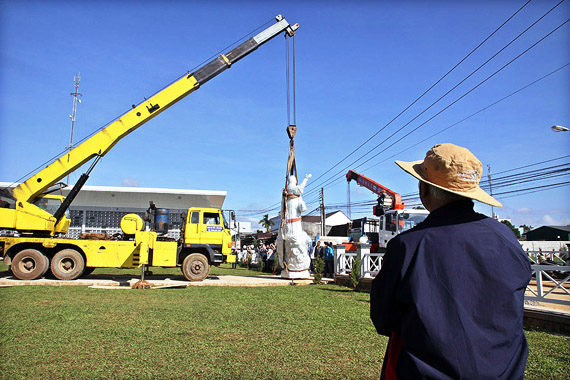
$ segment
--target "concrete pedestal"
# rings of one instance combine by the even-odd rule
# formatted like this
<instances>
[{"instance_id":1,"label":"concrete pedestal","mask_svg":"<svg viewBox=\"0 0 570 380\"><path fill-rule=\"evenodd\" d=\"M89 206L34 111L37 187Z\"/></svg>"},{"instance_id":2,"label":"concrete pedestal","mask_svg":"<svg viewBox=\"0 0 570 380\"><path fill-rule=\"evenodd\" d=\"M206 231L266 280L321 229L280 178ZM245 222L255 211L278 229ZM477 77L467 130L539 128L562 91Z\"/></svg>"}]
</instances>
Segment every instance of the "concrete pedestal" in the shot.
<instances>
[{"instance_id":1,"label":"concrete pedestal","mask_svg":"<svg viewBox=\"0 0 570 380\"><path fill-rule=\"evenodd\" d=\"M281 278L292 279L308 279L310 278L310 274L308 270L303 270L305 271L298 271L292 272L294 271L289 272L283 271L281 273Z\"/></svg>"}]
</instances>

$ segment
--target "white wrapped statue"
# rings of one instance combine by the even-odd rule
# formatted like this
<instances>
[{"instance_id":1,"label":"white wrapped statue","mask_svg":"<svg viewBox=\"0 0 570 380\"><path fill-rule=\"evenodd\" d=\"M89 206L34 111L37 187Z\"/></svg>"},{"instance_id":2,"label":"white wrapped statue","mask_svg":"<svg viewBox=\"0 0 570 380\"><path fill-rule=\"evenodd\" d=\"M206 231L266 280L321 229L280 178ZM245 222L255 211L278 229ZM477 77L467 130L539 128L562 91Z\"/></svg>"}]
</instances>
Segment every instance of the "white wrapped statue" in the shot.
<instances>
[{"instance_id":1,"label":"white wrapped statue","mask_svg":"<svg viewBox=\"0 0 570 380\"><path fill-rule=\"evenodd\" d=\"M307 174L301 184L297 184L297 180L295 176L289 176L286 192L287 194L285 220L282 228L279 232L276 243L279 262L282 268L286 268L281 273L281 277L295 279L309 278L310 259L308 253L308 246L311 242L311 239L302 228L302 222L301 213L306 211L306 205L301 196L308 180L311 178L311 174Z\"/></svg>"}]
</instances>

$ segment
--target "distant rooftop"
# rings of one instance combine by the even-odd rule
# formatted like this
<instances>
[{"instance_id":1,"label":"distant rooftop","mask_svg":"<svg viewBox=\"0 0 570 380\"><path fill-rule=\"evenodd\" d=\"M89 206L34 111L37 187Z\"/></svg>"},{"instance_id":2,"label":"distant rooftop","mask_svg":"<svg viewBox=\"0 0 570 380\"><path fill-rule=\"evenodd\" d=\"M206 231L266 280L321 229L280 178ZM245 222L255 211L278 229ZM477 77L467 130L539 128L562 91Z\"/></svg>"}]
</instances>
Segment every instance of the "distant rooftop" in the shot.
<instances>
[{"instance_id":1,"label":"distant rooftop","mask_svg":"<svg viewBox=\"0 0 570 380\"><path fill-rule=\"evenodd\" d=\"M141 208L146 209L149 205L149 201L153 201L158 208L183 209L190 207L207 207L222 208L227 192L228 191L202 190L179 189L157 188L129 187L93 186L84 186L77 197L73 202L72 207L118 207ZM12 188L18 185L5 182L0 182L0 188ZM62 191L63 195L67 196L72 187L68 187Z\"/></svg>"}]
</instances>

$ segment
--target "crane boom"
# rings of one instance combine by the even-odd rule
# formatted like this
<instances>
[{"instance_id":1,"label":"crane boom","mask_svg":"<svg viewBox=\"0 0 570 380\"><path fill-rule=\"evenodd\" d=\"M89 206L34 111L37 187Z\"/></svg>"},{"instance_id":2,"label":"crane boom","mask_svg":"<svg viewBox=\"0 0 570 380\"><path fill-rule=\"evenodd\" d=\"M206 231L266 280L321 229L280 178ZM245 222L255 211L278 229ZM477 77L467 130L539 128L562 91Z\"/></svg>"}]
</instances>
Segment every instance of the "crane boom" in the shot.
<instances>
[{"instance_id":1,"label":"crane boom","mask_svg":"<svg viewBox=\"0 0 570 380\"><path fill-rule=\"evenodd\" d=\"M390 208L395 210L404 209L404 204L401 200L400 194L393 191L371 179L352 170L349 170L346 175L347 181L355 180L357 184L361 186L366 188L382 197L387 195L391 199L391 203Z\"/></svg>"},{"instance_id":2,"label":"crane boom","mask_svg":"<svg viewBox=\"0 0 570 380\"><path fill-rule=\"evenodd\" d=\"M51 220L50 215L31 203L48 188L95 157L102 157L116 144L123 138L216 76L272 38L284 32L292 37L300 25L291 25L279 14L274 24L230 51L217 57L192 73L185 75L151 97L138 105L133 105L132 109L124 114L97 133L57 159L52 163L13 189L11 194L16 201L15 210L0 209L0 228L6 228L30 230L53 230L66 209L57 210L58 219ZM43 221L35 226L33 220L35 216ZM18 211L22 211L27 217L18 219ZM63 207L67 208L73 199L69 199ZM76 195L79 189L74 189Z\"/></svg>"}]
</instances>

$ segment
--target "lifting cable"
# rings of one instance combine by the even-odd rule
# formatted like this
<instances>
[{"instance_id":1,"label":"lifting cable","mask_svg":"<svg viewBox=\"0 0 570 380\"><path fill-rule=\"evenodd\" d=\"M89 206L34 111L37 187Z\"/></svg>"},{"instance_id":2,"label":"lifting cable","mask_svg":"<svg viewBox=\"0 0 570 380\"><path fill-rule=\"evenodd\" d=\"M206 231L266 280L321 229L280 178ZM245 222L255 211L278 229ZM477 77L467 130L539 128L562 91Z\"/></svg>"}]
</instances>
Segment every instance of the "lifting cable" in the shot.
<instances>
[{"instance_id":1,"label":"lifting cable","mask_svg":"<svg viewBox=\"0 0 570 380\"><path fill-rule=\"evenodd\" d=\"M286 173L285 178L285 184L282 195L281 210L281 217L280 228L281 236L283 236L283 229L285 222L287 207L287 198L297 197L296 195L287 193L287 189L289 182L289 177L293 175L298 182L298 180L295 156L294 138L297 130L296 123L295 86L295 36L293 35L290 43L287 35L285 35L286 55L286 70L287 104L287 133L289 137L289 148ZM288 272L286 257L286 250L285 241L283 238L283 258L282 262L285 272ZM292 52L290 54L290 44Z\"/></svg>"}]
</instances>

